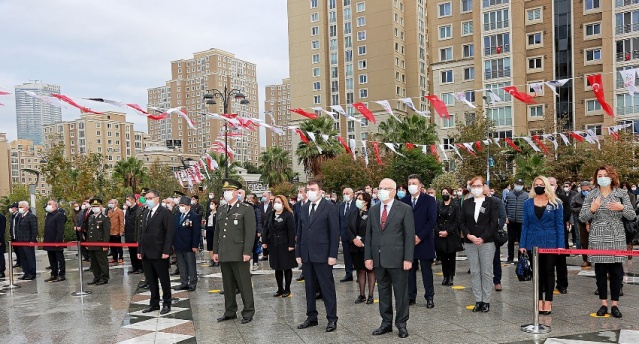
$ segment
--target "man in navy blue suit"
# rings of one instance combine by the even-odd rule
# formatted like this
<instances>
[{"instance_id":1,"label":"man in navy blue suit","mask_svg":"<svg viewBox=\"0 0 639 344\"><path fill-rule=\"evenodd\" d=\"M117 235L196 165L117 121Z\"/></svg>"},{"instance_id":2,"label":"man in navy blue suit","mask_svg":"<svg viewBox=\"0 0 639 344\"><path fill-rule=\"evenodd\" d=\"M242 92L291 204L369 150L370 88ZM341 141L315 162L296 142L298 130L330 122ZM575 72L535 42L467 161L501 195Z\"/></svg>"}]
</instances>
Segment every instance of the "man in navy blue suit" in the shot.
<instances>
[{"instance_id":1,"label":"man in navy blue suit","mask_svg":"<svg viewBox=\"0 0 639 344\"><path fill-rule=\"evenodd\" d=\"M337 209L334 205L320 196L322 185L320 181L310 180L307 184L307 194L308 202L301 207L298 215L296 249L296 257L298 264L302 264L302 270L305 277L305 285L307 304L307 319L297 329L302 329L318 325L315 286L317 282L320 287L326 309L328 322L326 332L335 332L338 318L337 313L336 296L334 280L332 270L336 262L339 243L339 225Z\"/></svg>"},{"instance_id":2,"label":"man in navy blue suit","mask_svg":"<svg viewBox=\"0 0 639 344\"><path fill-rule=\"evenodd\" d=\"M350 242L346 233L350 216L353 211L357 209L354 200L354 193L352 188L345 188L343 191L343 202L338 205L339 213L340 235L341 240L345 266L345 277L339 281L342 282L353 281L352 271L353 273L353 266L352 257L350 253Z\"/></svg>"},{"instance_id":3,"label":"man in navy blue suit","mask_svg":"<svg viewBox=\"0 0 639 344\"><path fill-rule=\"evenodd\" d=\"M414 260L408 277L409 299L409 304L412 305L416 304L417 289L416 282L416 275L418 266L421 266L422 277L425 290L425 296L427 303L427 308L434 308L434 292L432 268L432 264L435 257L434 238L434 234L433 230L436 224L437 218L437 204L435 198L420 192L423 186L421 179L418 175L413 174L408 177L408 193L402 200L402 202L411 206L413 210L415 229L415 241Z\"/></svg>"}]
</instances>

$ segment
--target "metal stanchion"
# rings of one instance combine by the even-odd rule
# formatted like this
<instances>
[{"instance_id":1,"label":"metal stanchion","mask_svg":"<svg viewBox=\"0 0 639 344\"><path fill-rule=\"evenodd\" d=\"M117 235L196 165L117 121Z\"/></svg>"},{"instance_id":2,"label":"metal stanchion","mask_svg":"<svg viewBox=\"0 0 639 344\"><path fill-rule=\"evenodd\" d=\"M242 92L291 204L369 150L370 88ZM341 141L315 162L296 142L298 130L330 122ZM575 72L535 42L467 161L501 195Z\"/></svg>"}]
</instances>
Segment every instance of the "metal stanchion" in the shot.
<instances>
[{"instance_id":1,"label":"metal stanchion","mask_svg":"<svg viewBox=\"0 0 639 344\"><path fill-rule=\"evenodd\" d=\"M13 260L13 251L11 241L9 241L8 244L8 251L9 273L9 284L2 286L3 289L13 289L20 288L20 285L18 285L14 284Z\"/></svg>"},{"instance_id":2,"label":"metal stanchion","mask_svg":"<svg viewBox=\"0 0 639 344\"><path fill-rule=\"evenodd\" d=\"M538 304L539 296L539 256L538 247L533 247L533 292L533 305L534 303L533 324L521 325L521 330L528 333L537 334L545 334L551 332L551 327L543 324L539 324L539 308Z\"/></svg>"},{"instance_id":3,"label":"metal stanchion","mask_svg":"<svg viewBox=\"0 0 639 344\"><path fill-rule=\"evenodd\" d=\"M80 290L78 291L72 292L71 295L76 296L81 296L88 295L92 293L91 291L85 291L83 288L83 265L81 247L81 242L79 239L77 242L78 258L79 274L79 278Z\"/></svg>"}]
</instances>

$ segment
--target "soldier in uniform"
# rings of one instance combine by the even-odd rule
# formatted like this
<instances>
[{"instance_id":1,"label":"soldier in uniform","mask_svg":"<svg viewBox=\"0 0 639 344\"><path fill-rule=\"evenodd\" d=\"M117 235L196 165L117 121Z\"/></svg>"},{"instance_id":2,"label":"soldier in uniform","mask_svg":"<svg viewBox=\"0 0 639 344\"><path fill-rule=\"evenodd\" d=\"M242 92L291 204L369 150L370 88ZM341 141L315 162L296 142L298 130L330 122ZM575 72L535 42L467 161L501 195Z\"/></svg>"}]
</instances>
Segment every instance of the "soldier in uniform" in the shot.
<instances>
[{"instance_id":1,"label":"soldier in uniform","mask_svg":"<svg viewBox=\"0 0 639 344\"><path fill-rule=\"evenodd\" d=\"M223 316L216 320L220 322L238 318L236 314L238 307L235 294L231 291L239 289L244 306L241 323L245 324L251 322L255 312L253 291L250 272L250 262L256 230L256 222L254 210L251 206L238 200L238 191L242 186L240 182L230 179L223 179L224 198L228 203L218 209L217 229L214 234L213 251L213 260L220 263L223 280L223 287L227 291L224 295L225 299L225 311Z\"/></svg>"},{"instance_id":2,"label":"soldier in uniform","mask_svg":"<svg viewBox=\"0 0 639 344\"><path fill-rule=\"evenodd\" d=\"M103 212L101 199L95 198L90 200L91 214L87 220L87 242L104 242L108 244L110 237L110 230L111 224L110 220ZM91 270L94 275L94 279L87 284L91 285L100 285L107 284L109 280L109 270L107 252L109 247L96 247L92 246L87 248L89 252L91 264Z\"/></svg>"}]
</instances>

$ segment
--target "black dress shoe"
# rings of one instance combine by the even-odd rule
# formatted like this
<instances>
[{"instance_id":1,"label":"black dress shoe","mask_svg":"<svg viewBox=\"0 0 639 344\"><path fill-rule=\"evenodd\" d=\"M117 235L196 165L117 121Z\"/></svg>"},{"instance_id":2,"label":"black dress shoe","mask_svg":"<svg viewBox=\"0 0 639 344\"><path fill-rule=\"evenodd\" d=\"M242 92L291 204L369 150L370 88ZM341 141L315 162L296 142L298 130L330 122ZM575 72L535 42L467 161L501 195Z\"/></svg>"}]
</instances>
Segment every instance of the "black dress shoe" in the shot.
<instances>
[{"instance_id":1,"label":"black dress shoe","mask_svg":"<svg viewBox=\"0 0 639 344\"><path fill-rule=\"evenodd\" d=\"M382 325L371 333L373 334L371 335L381 335L392 332L392 325L388 325L386 326Z\"/></svg>"},{"instance_id":2,"label":"black dress shoe","mask_svg":"<svg viewBox=\"0 0 639 344\"><path fill-rule=\"evenodd\" d=\"M567 292L568 292L566 288L560 288L562 289L558 289L558 290L560 294L567 294Z\"/></svg>"},{"instance_id":3,"label":"black dress shoe","mask_svg":"<svg viewBox=\"0 0 639 344\"><path fill-rule=\"evenodd\" d=\"M283 291L278 291L272 295L274 296L272 297L281 297L283 293Z\"/></svg>"},{"instance_id":4,"label":"black dress shoe","mask_svg":"<svg viewBox=\"0 0 639 344\"><path fill-rule=\"evenodd\" d=\"M51 282L59 282L64 281L66 280L65 276L57 276L56 279L55 279Z\"/></svg>"},{"instance_id":5,"label":"black dress shoe","mask_svg":"<svg viewBox=\"0 0 639 344\"><path fill-rule=\"evenodd\" d=\"M160 312L160 315L163 315L171 312L171 308L170 305L165 305L167 306L163 306Z\"/></svg>"},{"instance_id":6,"label":"black dress shoe","mask_svg":"<svg viewBox=\"0 0 639 344\"><path fill-rule=\"evenodd\" d=\"M57 276L51 276L43 281L47 282L51 282L57 278Z\"/></svg>"},{"instance_id":7,"label":"black dress shoe","mask_svg":"<svg viewBox=\"0 0 639 344\"><path fill-rule=\"evenodd\" d=\"M409 306L415 305L416 304L416 300L409 300Z\"/></svg>"},{"instance_id":8,"label":"black dress shoe","mask_svg":"<svg viewBox=\"0 0 639 344\"><path fill-rule=\"evenodd\" d=\"M187 291L192 292L196 290L196 286L188 286L186 290L189 290Z\"/></svg>"},{"instance_id":9,"label":"black dress shoe","mask_svg":"<svg viewBox=\"0 0 639 344\"><path fill-rule=\"evenodd\" d=\"M401 338L407 338L408 336L408 332L406 328L399 328L398 333L398 337Z\"/></svg>"},{"instance_id":10,"label":"black dress shoe","mask_svg":"<svg viewBox=\"0 0 639 344\"><path fill-rule=\"evenodd\" d=\"M363 295L359 295L355 301L356 302L353 302L357 304L362 303L366 301L366 297Z\"/></svg>"},{"instance_id":11,"label":"black dress shoe","mask_svg":"<svg viewBox=\"0 0 639 344\"><path fill-rule=\"evenodd\" d=\"M488 303L483 303L481 310L481 312L485 313L489 312L490 308L490 304Z\"/></svg>"},{"instance_id":12,"label":"black dress shoe","mask_svg":"<svg viewBox=\"0 0 639 344\"><path fill-rule=\"evenodd\" d=\"M429 309L431 309L435 307L434 300L432 299L427 299L427 303L426 307Z\"/></svg>"},{"instance_id":13,"label":"black dress shoe","mask_svg":"<svg viewBox=\"0 0 639 344\"><path fill-rule=\"evenodd\" d=\"M104 285L108 283L108 280L101 280L97 282L96 281L95 285Z\"/></svg>"},{"instance_id":14,"label":"black dress shoe","mask_svg":"<svg viewBox=\"0 0 639 344\"><path fill-rule=\"evenodd\" d=\"M447 286L449 282L449 278L448 277L444 277L441 284L444 286Z\"/></svg>"},{"instance_id":15,"label":"black dress shoe","mask_svg":"<svg viewBox=\"0 0 639 344\"><path fill-rule=\"evenodd\" d=\"M483 306L483 302L476 302L476 303L473 309L471 310L474 312L479 312L481 311Z\"/></svg>"},{"instance_id":16,"label":"black dress shoe","mask_svg":"<svg viewBox=\"0 0 639 344\"><path fill-rule=\"evenodd\" d=\"M252 321L253 319L253 317L243 317L240 323L242 324L246 324Z\"/></svg>"},{"instance_id":17,"label":"black dress shoe","mask_svg":"<svg viewBox=\"0 0 639 344\"><path fill-rule=\"evenodd\" d=\"M286 298L290 296L291 294L291 292L289 291L284 291L281 296L282 298Z\"/></svg>"},{"instance_id":18,"label":"black dress shoe","mask_svg":"<svg viewBox=\"0 0 639 344\"><path fill-rule=\"evenodd\" d=\"M150 284L149 283L145 283L141 285L139 285L139 288L144 289L148 289L150 288Z\"/></svg>"},{"instance_id":19,"label":"black dress shoe","mask_svg":"<svg viewBox=\"0 0 639 344\"><path fill-rule=\"evenodd\" d=\"M601 317L606 315L608 313L608 309L607 306L603 306L603 304L596 313L596 315Z\"/></svg>"},{"instance_id":20,"label":"black dress shoe","mask_svg":"<svg viewBox=\"0 0 639 344\"><path fill-rule=\"evenodd\" d=\"M259 258L259 261L268 261L268 256L264 256L261 258Z\"/></svg>"},{"instance_id":21,"label":"black dress shoe","mask_svg":"<svg viewBox=\"0 0 639 344\"><path fill-rule=\"evenodd\" d=\"M15 264L14 266L13 264L13 268L19 268L22 266L19 264Z\"/></svg>"},{"instance_id":22,"label":"black dress shoe","mask_svg":"<svg viewBox=\"0 0 639 344\"><path fill-rule=\"evenodd\" d=\"M324 299L323 298L323 297L321 293L316 293L316 300Z\"/></svg>"},{"instance_id":23,"label":"black dress shoe","mask_svg":"<svg viewBox=\"0 0 639 344\"><path fill-rule=\"evenodd\" d=\"M337 326L337 322L335 321L329 321L326 328L326 332L332 332L336 330Z\"/></svg>"},{"instance_id":24,"label":"black dress shoe","mask_svg":"<svg viewBox=\"0 0 639 344\"><path fill-rule=\"evenodd\" d=\"M98 282L100 281L98 280L93 280L87 283L89 285L93 285L97 283Z\"/></svg>"},{"instance_id":25,"label":"black dress shoe","mask_svg":"<svg viewBox=\"0 0 639 344\"><path fill-rule=\"evenodd\" d=\"M230 320L237 319L237 315L228 316L226 315L221 316L223 317L217 318L218 323L219 322L221 322Z\"/></svg>"},{"instance_id":26,"label":"black dress shoe","mask_svg":"<svg viewBox=\"0 0 639 344\"><path fill-rule=\"evenodd\" d=\"M301 275L297 278L296 277L296 281L304 281L304 276L303 274Z\"/></svg>"},{"instance_id":27,"label":"black dress shoe","mask_svg":"<svg viewBox=\"0 0 639 344\"><path fill-rule=\"evenodd\" d=\"M6 278L5 273L0 273L0 278L5 278L5 276Z\"/></svg>"},{"instance_id":28,"label":"black dress shoe","mask_svg":"<svg viewBox=\"0 0 639 344\"><path fill-rule=\"evenodd\" d=\"M172 275L176 276L174 275L179 275L179 270L177 270L172 273L170 274Z\"/></svg>"},{"instance_id":29,"label":"black dress shoe","mask_svg":"<svg viewBox=\"0 0 639 344\"><path fill-rule=\"evenodd\" d=\"M27 276L22 279L24 280L35 280L36 276L34 275L27 275Z\"/></svg>"},{"instance_id":30,"label":"black dress shoe","mask_svg":"<svg viewBox=\"0 0 639 344\"><path fill-rule=\"evenodd\" d=\"M142 270L136 269L138 270L133 270L128 272L128 274L142 274Z\"/></svg>"},{"instance_id":31,"label":"black dress shoe","mask_svg":"<svg viewBox=\"0 0 639 344\"><path fill-rule=\"evenodd\" d=\"M622 314L617 306L612 306L611 309L611 313L610 313L613 317L617 318L621 318L622 316Z\"/></svg>"},{"instance_id":32,"label":"black dress shoe","mask_svg":"<svg viewBox=\"0 0 639 344\"><path fill-rule=\"evenodd\" d=\"M367 301L366 299L366 304L372 304L374 303L374 299L373 296L368 296Z\"/></svg>"},{"instance_id":33,"label":"black dress shoe","mask_svg":"<svg viewBox=\"0 0 639 344\"><path fill-rule=\"evenodd\" d=\"M448 285L449 286L453 286L453 282L454 278L453 276L450 276L448 282L447 286Z\"/></svg>"},{"instance_id":34,"label":"black dress shoe","mask_svg":"<svg viewBox=\"0 0 639 344\"><path fill-rule=\"evenodd\" d=\"M309 320L307 319L301 324L297 326L297 329L304 329L310 327L319 325L317 320Z\"/></svg>"},{"instance_id":35,"label":"black dress shoe","mask_svg":"<svg viewBox=\"0 0 639 344\"><path fill-rule=\"evenodd\" d=\"M353 277L351 276L348 276L344 277L344 278L340 280L340 282L344 282L353 281Z\"/></svg>"},{"instance_id":36,"label":"black dress shoe","mask_svg":"<svg viewBox=\"0 0 639 344\"><path fill-rule=\"evenodd\" d=\"M23 280L28 276L25 274L21 275L23 276L18 277L19 280Z\"/></svg>"},{"instance_id":37,"label":"black dress shoe","mask_svg":"<svg viewBox=\"0 0 639 344\"><path fill-rule=\"evenodd\" d=\"M160 310L160 306L150 306L142 310L142 313L147 313L152 312L158 310Z\"/></svg>"},{"instance_id":38,"label":"black dress shoe","mask_svg":"<svg viewBox=\"0 0 639 344\"><path fill-rule=\"evenodd\" d=\"M174 290L187 290L188 288L188 286L186 285L179 285L172 288Z\"/></svg>"},{"instance_id":39,"label":"black dress shoe","mask_svg":"<svg viewBox=\"0 0 639 344\"><path fill-rule=\"evenodd\" d=\"M44 268L47 270L51 270L51 266L48 266Z\"/></svg>"}]
</instances>

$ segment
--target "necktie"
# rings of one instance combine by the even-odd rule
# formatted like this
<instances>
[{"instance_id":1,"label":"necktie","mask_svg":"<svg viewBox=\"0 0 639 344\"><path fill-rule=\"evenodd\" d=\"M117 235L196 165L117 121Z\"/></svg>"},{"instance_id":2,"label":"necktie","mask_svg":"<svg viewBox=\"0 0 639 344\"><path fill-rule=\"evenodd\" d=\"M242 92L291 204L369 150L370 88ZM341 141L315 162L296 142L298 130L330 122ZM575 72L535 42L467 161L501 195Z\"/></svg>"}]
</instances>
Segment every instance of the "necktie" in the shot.
<instances>
[{"instance_id":1,"label":"necktie","mask_svg":"<svg viewBox=\"0 0 639 344\"><path fill-rule=\"evenodd\" d=\"M182 214L181 216L180 223L182 223L184 221L185 215L186 214Z\"/></svg>"},{"instance_id":2,"label":"necktie","mask_svg":"<svg viewBox=\"0 0 639 344\"><path fill-rule=\"evenodd\" d=\"M387 205L384 205L384 208L381 217L381 226L382 232L385 228L387 217Z\"/></svg>"},{"instance_id":3,"label":"necktie","mask_svg":"<svg viewBox=\"0 0 639 344\"><path fill-rule=\"evenodd\" d=\"M147 223L148 225L148 221L149 223L152 217L153 210L149 210L147 219Z\"/></svg>"},{"instance_id":4,"label":"necktie","mask_svg":"<svg viewBox=\"0 0 639 344\"><path fill-rule=\"evenodd\" d=\"M314 203L312 203L311 206L310 216L308 217L312 217L313 216L315 212L315 208L316 204Z\"/></svg>"},{"instance_id":5,"label":"necktie","mask_svg":"<svg viewBox=\"0 0 639 344\"><path fill-rule=\"evenodd\" d=\"M345 211L344 215L348 214L350 202L347 202L345 207Z\"/></svg>"},{"instance_id":6,"label":"necktie","mask_svg":"<svg viewBox=\"0 0 639 344\"><path fill-rule=\"evenodd\" d=\"M417 199L415 198L412 199L412 204L413 208L415 208Z\"/></svg>"},{"instance_id":7,"label":"necktie","mask_svg":"<svg viewBox=\"0 0 639 344\"><path fill-rule=\"evenodd\" d=\"M233 206L229 204L228 207L227 213L231 211L232 207Z\"/></svg>"}]
</instances>

